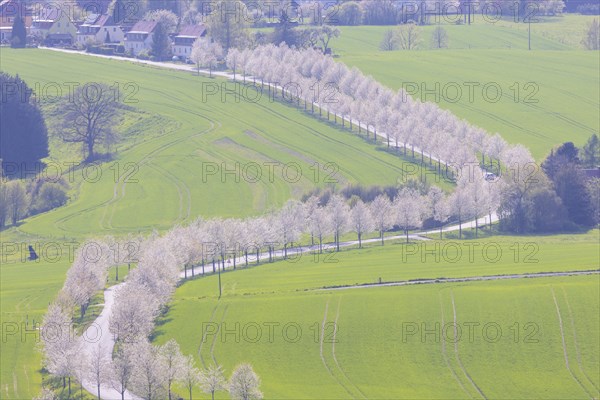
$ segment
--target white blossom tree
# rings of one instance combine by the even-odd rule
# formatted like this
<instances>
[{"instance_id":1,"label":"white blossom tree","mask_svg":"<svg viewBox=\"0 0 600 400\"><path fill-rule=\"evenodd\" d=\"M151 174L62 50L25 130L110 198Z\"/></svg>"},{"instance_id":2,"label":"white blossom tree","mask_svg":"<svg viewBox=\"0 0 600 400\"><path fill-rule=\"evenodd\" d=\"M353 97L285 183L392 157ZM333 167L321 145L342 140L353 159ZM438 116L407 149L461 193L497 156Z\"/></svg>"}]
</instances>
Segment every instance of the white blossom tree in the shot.
<instances>
[{"instance_id":1,"label":"white blossom tree","mask_svg":"<svg viewBox=\"0 0 600 400\"><path fill-rule=\"evenodd\" d=\"M108 383L110 379L110 362L104 350L101 346L97 346L99 347L94 348L91 354L88 373L89 373L89 378L96 386L97 392L97 396L98 400L102 399L101 398L101 389L102 385Z\"/></svg>"},{"instance_id":2,"label":"white blossom tree","mask_svg":"<svg viewBox=\"0 0 600 400\"><path fill-rule=\"evenodd\" d=\"M354 232L356 232L358 237L359 244L359 248L362 248L362 237L364 233L368 233L373 229L374 225L373 217L369 208L363 201L359 199L355 204L350 213L350 218Z\"/></svg>"},{"instance_id":3,"label":"white blossom tree","mask_svg":"<svg viewBox=\"0 0 600 400\"><path fill-rule=\"evenodd\" d=\"M193 356L189 355L183 358L181 373L179 377L179 381L185 386L188 391L189 395L189 400L192 400L192 391L194 387L200 385L201 381L201 374L199 369L195 367L195 362Z\"/></svg>"},{"instance_id":4,"label":"white blossom tree","mask_svg":"<svg viewBox=\"0 0 600 400\"><path fill-rule=\"evenodd\" d=\"M440 224L440 240L442 239L443 233L443 226L448 220L450 216L450 207L448 199L440 188L436 186L432 186L428 192L428 205L431 211L433 219Z\"/></svg>"},{"instance_id":5,"label":"white blossom tree","mask_svg":"<svg viewBox=\"0 0 600 400\"><path fill-rule=\"evenodd\" d=\"M259 400L263 398L263 394L259 389L260 383L260 379L256 373L255 373L250 364L244 363L235 368L229 381L229 392L232 399L241 400Z\"/></svg>"},{"instance_id":6,"label":"white blossom tree","mask_svg":"<svg viewBox=\"0 0 600 400\"><path fill-rule=\"evenodd\" d=\"M336 247L336 251L339 251L340 246L340 237L347 229L349 221L350 209L344 198L338 194L334 194L330 198L326 208L331 223L331 227L334 234L334 239Z\"/></svg>"},{"instance_id":7,"label":"white blossom tree","mask_svg":"<svg viewBox=\"0 0 600 400\"><path fill-rule=\"evenodd\" d=\"M215 67L218 61L223 55L223 49L218 43L212 42L207 38L197 38L193 45L190 59L196 64L199 73L202 67L209 68L209 75L212 79L212 71Z\"/></svg>"},{"instance_id":8,"label":"white blossom tree","mask_svg":"<svg viewBox=\"0 0 600 400\"><path fill-rule=\"evenodd\" d=\"M181 353L178 343L173 339L171 339L163 345L159 347L158 352L160 358L165 368L164 372L167 383L168 398L171 400L172 396L171 390L173 382L180 380L183 370L184 357Z\"/></svg>"},{"instance_id":9,"label":"white blossom tree","mask_svg":"<svg viewBox=\"0 0 600 400\"><path fill-rule=\"evenodd\" d=\"M421 214L422 216L422 200L419 192L413 189L403 188L394 199L393 206L396 224L405 231L406 237L406 244L409 240L408 230L418 228L422 225Z\"/></svg>"},{"instance_id":10,"label":"white blossom tree","mask_svg":"<svg viewBox=\"0 0 600 400\"><path fill-rule=\"evenodd\" d=\"M201 371L200 378L200 385L203 392L211 395L212 400L214 400L215 392L227 389L226 388L226 381L224 375L223 370L221 366L210 366L205 370Z\"/></svg>"},{"instance_id":11,"label":"white blossom tree","mask_svg":"<svg viewBox=\"0 0 600 400\"><path fill-rule=\"evenodd\" d=\"M394 217L392 211L393 211L392 204L388 197L383 194L378 196L371 202L369 206L375 227L379 231L382 247L384 244L384 232L391 228L393 224Z\"/></svg>"},{"instance_id":12,"label":"white blossom tree","mask_svg":"<svg viewBox=\"0 0 600 400\"><path fill-rule=\"evenodd\" d=\"M125 350L121 347L117 351L110 363L110 380L111 384L116 391L120 393L122 400L125 400L125 393L132 377L134 366L130 352Z\"/></svg>"},{"instance_id":13,"label":"white blossom tree","mask_svg":"<svg viewBox=\"0 0 600 400\"><path fill-rule=\"evenodd\" d=\"M163 360L160 356L157 347L155 347L146 340L139 340L131 345L130 349L132 360L134 367L131 382L131 386L134 392L140 395L146 400L162 400L167 397L166 388L167 383L166 366Z\"/></svg>"}]
</instances>

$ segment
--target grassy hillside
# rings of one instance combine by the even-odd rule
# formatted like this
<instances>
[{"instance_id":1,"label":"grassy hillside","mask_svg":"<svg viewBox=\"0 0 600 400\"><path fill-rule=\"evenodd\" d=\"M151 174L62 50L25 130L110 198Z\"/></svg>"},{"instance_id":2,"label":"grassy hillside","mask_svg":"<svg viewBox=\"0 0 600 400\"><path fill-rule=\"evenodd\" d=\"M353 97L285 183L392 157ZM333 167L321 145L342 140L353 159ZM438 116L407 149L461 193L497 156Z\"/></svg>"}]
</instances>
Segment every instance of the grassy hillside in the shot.
<instances>
[{"instance_id":1,"label":"grassy hillside","mask_svg":"<svg viewBox=\"0 0 600 400\"><path fill-rule=\"evenodd\" d=\"M172 337L177 339L185 353L196 355L198 363L208 365L218 361L229 373L238 362L251 361L262 380L266 398L479 398L478 389L488 398L575 398L598 395L598 365L600 321L594 310L599 307L598 276L505 281L335 290L317 290L323 286L382 281L413 279L419 277L442 277L597 268L595 233L580 236L530 237L531 243L538 243L537 263L515 262L509 246L522 238L503 238L496 240L504 255L497 263L486 262L476 250L473 261L466 253L458 262L422 262L420 254L403 259L403 244L340 253L335 263L302 258L298 263L283 262L222 274L223 297L218 298L217 276L188 281L178 289L169 312L156 331L156 340L161 343ZM461 338L454 347L453 318L461 330ZM560 316L570 371L566 368L558 311ZM484 246L486 240L462 242L460 246L477 245ZM422 336L423 328L438 332ZM468 326L474 326L470 340Z\"/></svg>"},{"instance_id":2,"label":"grassy hillside","mask_svg":"<svg viewBox=\"0 0 600 400\"><path fill-rule=\"evenodd\" d=\"M30 84L77 82L82 84L91 80L104 82L133 83L139 90L128 105L144 113L138 117L142 122L120 147L115 160L101 165L101 177L95 183L95 169L75 171L74 180L79 187L73 200L67 206L27 220L18 228L23 232L51 237L80 237L86 235L119 234L165 228L202 216L245 216L260 213L269 208L280 205L289 198L297 198L317 186L335 185L342 186L352 183L375 184L395 184L401 176L407 161L376 148L357 136L320 121L290 106L270 101L265 93L257 103L243 100L237 103L231 95L222 101L221 95L205 96L208 86L225 82L194 76L190 73L157 69L124 62L38 50L16 51L2 48L2 71L18 73ZM226 169L236 171L236 164L239 172L224 174Z\"/></svg>"},{"instance_id":3,"label":"grassy hillside","mask_svg":"<svg viewBox=\"0 0 600 400\"><path fill-rule=\"evenodd\" d=\"M342 62L359 68L393 89L398 89L416 82L418 89L416 98L435 102L459 116L493 133L498 132L511 143L521 143L528 146L537 159L544 158L553 146L564 141L572 141L581 146L592 134L600 131L598 112L600 105L600 79L597 73L600 67L598 53L578 50L573 43L575 36L580 40L588 17L570 16L533 25L533 51L527 51L527 32L522 25L504 21L494 25L481 23L469 26L444 25L449 37L449 49L429 50L432 26L423 27L423 50L383 52L378 49L387 27L344 27L340 38L331 44ZM468 82L479 85L470 97ZM487 100L483 90L484 85L490 85ZM440 95L426 94L424 90L433 90ZM565 37L562 44L556 37ZM501 90L496 101L497 87ZM460 86L462 93L456 91L456 86Z\"/></svg>"},{"instance_id":4,"label":"grassy hillside","mask_svg":"<svg viewBox=\"0 0 600 400\"><path fill-rule=\"evenodd\" d=\"M36 49L17 51L3 47L0 51L2 71L19 75L40 92L40 101L49 123L52 170L49 177L62 170L71 184L71 201L65 206L25 220L17 229L11 228L2 232L1 301L2 306L1 323L21 324L27 318L38 321L62 284L70 262L65 245L73 241L79 242L88 236L119 235L165 229L201 216L244 216L258 214L293 197L298 197L316 187L354 183L373 184L394 184L401 177L407 161L379 149L355 135L312 117L290 106L270 101L265 94L257 104L245 101L237 103L231 95L224 103L219 95L203 98L206 85L225 82L201 78L189 73L145 67L127 62L113 61ZM130 109L118 125L123 141L116 145L114 159L95 168L79 168L69 174L65 162L80 161L79 145L64 145L58 137L61 116L54 103L47 102L52 91L44 98L43 91L55 83L62 87L67 82L85 83L89 81L123 85L133 83L139 90L127 105ZM40 379L40 356L31 337L21 342L19 331L5 352L3 344L0 384L3 398L30 398L38 393ZM20 246L37 243L41 246L55 244L64 251L55 262L23 262L11 255L13 242ZM220 169L234 170L239 162L241 172L249 162L258 163L262 176L255 184L256 169L222 177ZM214 175L202 175L214 167L218 169ZM293 163L285 176L282 165ZM303 176L296 181L296 166ZM324 166L331 162L339 168ZM5 256L15 263L5 263Z\"/></svg>"}]
</instances>

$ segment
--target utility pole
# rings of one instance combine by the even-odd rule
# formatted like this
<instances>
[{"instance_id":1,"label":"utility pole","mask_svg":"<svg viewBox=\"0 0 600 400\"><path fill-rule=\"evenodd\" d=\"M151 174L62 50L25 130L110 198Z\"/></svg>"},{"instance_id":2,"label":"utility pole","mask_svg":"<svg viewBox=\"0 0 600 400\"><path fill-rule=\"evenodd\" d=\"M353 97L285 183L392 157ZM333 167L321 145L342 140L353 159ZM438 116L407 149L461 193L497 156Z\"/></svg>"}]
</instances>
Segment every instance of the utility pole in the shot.
<instances>
[{"instance_id":1,"label":"utility pole","mask_svg":"<svg viewBox=\"0 0 600 400\"><path fill-rule=\"evenodd\" d=\"M529 52L531 49L531 16L528 21L528 46Z\"/></svg>"},{"instance_id":2,"label":"utility pole","mask_svg":"<svg viewBox=\"0 0 600 400\"><path fill-rule=\"evenodd\" d=\"M221 269L219 265L218 270L218 275L219 293L219 299L220 299L222 294L221 279Z\"/></svg>"}]
</instances>

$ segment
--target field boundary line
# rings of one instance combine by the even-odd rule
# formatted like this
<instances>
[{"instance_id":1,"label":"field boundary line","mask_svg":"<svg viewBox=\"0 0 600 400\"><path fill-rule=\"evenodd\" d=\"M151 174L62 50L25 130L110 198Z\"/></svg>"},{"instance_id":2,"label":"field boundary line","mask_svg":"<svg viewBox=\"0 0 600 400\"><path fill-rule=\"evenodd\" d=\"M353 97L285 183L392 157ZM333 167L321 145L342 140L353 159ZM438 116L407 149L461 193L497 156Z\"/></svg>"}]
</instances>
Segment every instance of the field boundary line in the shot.
<instances>
[{"instance_id":1,"label":"field boundary line","mask_svg":"<svg viewBox=\"0 0 600 400\"><path fill-rule=\"evenodd\" d=\"M461 369L467 378L473 386L479 393L484 399L488 399L482 391L474 381L464 366L461 360L458 349L458 340L456 340L457 336L457 316L453 291L450 291L451 298L453 311L454 321L454 348L456 356L457 361Z\"/></svg>"},{"instance_id":2,"label":"field boundary line","mask_svg":"<svg viewBox=\"0 0 600 400\"><path fill-rule=\"evenodd\" d=\"M556 277L590 275L599 274L600 270L585 270L581 271L549 272L528 273L522 274L492 275L457 278L426 278L403 281L390 282L384 283L367 283L355 285L348 285L325 287L314 289L318 291L329 290L339 290L356 289L378 287L408 286L410 285L429 284L456 283L480 281L488 281L533 278Z\"/></svg>"},{"instance_id":3,"label":"field boundary line","mask_svg":"<svg viewBox=\"0 0 600 400\"><path fill-rule=\"evenodd\" d=\"M581 360L581 355L577 339L577 335L572 311L566 292L562 285L561 288L568 310L572 328L576 353L576 356L580 371L584 375L587 380L598 393L599 390L595 384L589 377L585 371L583 364Z\"/></svg>"},{"instance_id":4,"label":"field boundary line","mask_svg":"<svg viewBox=\"0 0 600 400\"><path fill-rule=\"evenodd\" d=\"M560 310L556 297L555 292L552 286L550 288L553 298L557 313L560 331L562 341L563 353L566 367L568 371L571 376L584 391L589 395L592 400L594 397L581 382L575 375L571 369L568 354L566 344L566 340L564 334L563 323L561 315Z\"/></svg>"},{"instance_id":5,"label":"field boundary line","mask_svg":"<svg viewBox=\"0 0 600 400\"><path fill-rule=\"evenodd\" d=\"M445 362L448 368L464 392L472 398L474 398L469 391L465 387L454 369L451 365L448 357L446 349L445 338L440 338L442 347L442 355ZM440 293L438 291L438 296L440 304L441 316L441 320L442 326L445 326L445 320L444 315L442 298Z\"/></svg>"}]
</instances>

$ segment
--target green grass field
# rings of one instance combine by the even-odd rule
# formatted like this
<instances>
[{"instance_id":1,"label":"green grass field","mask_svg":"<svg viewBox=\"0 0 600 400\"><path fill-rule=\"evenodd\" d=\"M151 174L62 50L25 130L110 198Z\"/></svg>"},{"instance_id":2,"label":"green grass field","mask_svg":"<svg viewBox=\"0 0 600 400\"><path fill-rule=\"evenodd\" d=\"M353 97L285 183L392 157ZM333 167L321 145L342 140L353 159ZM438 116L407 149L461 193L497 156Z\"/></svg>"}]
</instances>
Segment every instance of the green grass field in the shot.
<instances>
[{"instance_id":1,"label":"green grass field","mask_svg":"<svg viewBox=\"0 0 600 400\"><path fill-rule=\"evenodd\" d=\"M190 73L157 69L121 62L40 50L15 51L3 49L2 71L18 73L28 82L43 85L49 82L87 82L91 80L89 70L96 70L93 80L104 82L135 83L139 89L134 107L145 114L139 116L140 125L116 155L119 171L111 161L102 165L101 178L95 183L94 169L75 171L75 180L81 184L74 199L67 206L27 220L19 227L20 231L51 237L79 237L87 235L118 234L168 228L200 216L239 216L254 215L281 204L291 197L297 198L317 186L333 185L342 186L352 183L375 184L395 184L407 162L396 156L379 150L357 136L320 121L290 106L267 100L266 93L257 104L246 101L237 102L230 96L223 102L220 95L202 98L207 85L223 82L194 76ZM240 163L239 173L222 176L226 167L235 170L236 163ZM158 116L151 126L146 126L149 116ZM214 175L202 175L210 168L217 168ZM263 175L257 183L252 183L258 172ZM258 164L259 170L255 167L244 168L250 162ZM41 57L45 60L43 65L33 62ZM83 172L88 172L88 182L83 179ZM62 67L66 61L69 65L68 69ZM325 167L332 162L336 167Z\"/></svg>"},{"instance_id":2,"label":"green grass field","mask_svg":"<svg viewBox=\"0 0 600 400\"><path fill-rule=\"evenodd\" d=\"M156 340L161 343L172 337L177 339L185 353L195 355L199 364L220 363L229 373L238 362L250 361L262 379L265 398L481 398L478 389L488 398L583 398L587 395L598 396L598 364L600 321L595 312L599 305L598 276L525 279L506 281L332 290L318 290L324 286L368 283L419 278L458 277L524 272L597 269L597 231L586 235L526 238L532 243L538 243L537 263L515 262L509 250L513 242L525 239L508 237L494 239L506 254L496 263L487 262L476 252L472 263L466 254L457 262L422 262L420 255L402 259L403 245L346 251L336 256L338 263L329 263L324 260L302 259L296 263L282 262L222 274L223 298L218 298L217 276L211 276L187 282L178 289L168 314L157 328ZM565 365L561 333L554 297L558 304L571 371ZM452 340L454 313L462 335L455 348ZM421 336L424 328L439 333ZM465 248L478 242L461 242ZM469 340L469 325L473 330Z\"/></svg>"},{"instance_id":3,"label":"green grass field","mask_svg":"<svg viewBox=\"0 0 600 400\"><path fill-rule=\"evenodd\" d=\"M25 220L17 229L13 228L1 232L3 245L55 242L65 250L64 244L91 236L116 235L166 229L197 217L254 215L281 204L291 197L297 198L317 186L335 185L342 186L352 183L375 184L395 184L407 161L379 149L359 137L284 104L272 103L264 96L258 103L236 102L230 97L223 103L219 94L203 101L203 84L224 83L183 72L164 70L120 62L42 50L16 51L2 47L1 71L17 73L33 87L45 88L45 84L73 82L135 83L139 88L135 103L127 103L135 109L125 114L119 126L124 140L116 146L115 160L100 165L101 178L96 181L94 168L75 170L72 175L71 200L66 206ZM2 286L2 324L39 320L61 286L70 261L64 253L56 264L23 262L9 255L10 263L3 262L0 271ZM40 356L32 339L21 341L19 333L7 339L17 343L2 351L1 388L3 398L30 398L38 393L40 385ZM61 120L55 105L42 103L51 134L49 161L66 171L65 163L79 160L78 146L66 146L55 136ZM224 162L230 169L250 162L259 163L263 176L259 183L248 183L229 174L223 183L220 171L203 179L203 163L211 163L221 169ZM296 183L293 168L283 177L283 168L274 166L272 183L268 163L297 163L303 175ZM323 167L328 163L335 163L340 170ZM252 181L254 171L250 169L248 175ZM2 247L3 256L11 249ZM48 174L54 177L56 169Z\"/></svg>"},{"instance_id":4,"label":"green grass field","mask_svg":"<svg viewBox=\"0 0 600 400\"><path fill-rule=\"evenodd\" d=\"M421 252L432 248L407 247L398 242L318 257L305 255L297 262L279 262L223 274L224 296L218 301L216 277L211 276L188 282L179 287L169 312L156 330L157 343L175 337L186 354L195 354L200 365L217 361L230 373L236 363L249 360L263 380L263 389L268 398L452 398L485 397L573 398L598 397L599 276L344 290L315 290L322 287L414 279L590 269L598 269L598 231L585 234L542 237L495 237L457 243L463 252L459 262L437 261L430 254L423 263ZM96 182L85 181L83 168L75 171L68 205L24 221L19 227L1 232L3 245L56 242L64 251L57 262L49 262L53 249L42 262L21 262L16 255L1 258L0 283L2 338L0 398L31 398L39 393L41 359L33 333L22 337L24 321L38 322L63 283L70 261L63 244L86 237L160 231L201 216L253 216L328 182L327 162L340 167L331 177L337 187L352 183L395 184L406 162L350 133L286 105L263 98L257 103L222 101L219 94L203 99L206 84L224 83L182 72L36 49L17 51L1 47L0 71L18 74L29 83L101 82L138 85L133 108L118 125L124 139L115 148L114 160L101 165L102 177ZM599 55L578 50L581 29L588 17L568 16L534 25L534 52L525 51L525 27L503 20L495 26L446 26L451 40L449 50L383 53L377 49L385 27L342 28L342 37L332 44L341 61L360 68L395 89L407 82L498 82L505 93L498 103L458 101L439 104L491 132L500 132L508 141L526 144L539 160L555 144L569 139L580 145L599 128ZM419 333L403 340L403 324L443 324L453 320L453 299L459 323L498 323L504 331L500 341L490 344L479 334L474 342L421 341ZM263 178L259 183L237 182L231 174L224 183L219 172L201 180L206 162L221 168L224 161L230 169L237 163L262 163ZM56 136L60 115L52 105L42 105L50 127L50 161L60 163L80 159L77 146L65 146ZM213 334L202 345L202 329L218 326L221 321L234 331L236 322L253 334L256 322L264 331L257 343ZM298 182L283 179L278 168L271 183L265 163L298 163L304 175ZM515 103L510 86L519 81L522 98L528 94L521 85L533 81L539 86L538 103ZM503 254L497 263L484 260L480 247L498 242ZM280 331L287 322L303 328L299 341L294 343ZM266 323L279 323L272 343L265 339ZM537 326L536 343L524 342L532 326ZM466 244L480 243L471 262ZM319 163L319 177L314 176L314 163ZM563 341L555 297L562 320ZM426 44L432 27L425 27ZM565 367L565 351L572 369ZM446 256L452 258L454 249L449 247Z\"/></svg>"},{"instance_id":5,"label":"green grass field","mask_svg":"<svg viewBox=\"0 0 600 400\"><path fill-rule=\"evenodd\" d=\"M600 59L597 52L581 51L578 45L587 21L593 18L584 16L568 16L559 18L551 18L537 24L532 24L533 51L527 51L527 31L523 25L501 20L496 24L477 23L473 25L444 25L449 37L449 49L429 50L432 26L423 27L423 46L422 50L383 52L378 49L387 27L343 27L341 37L332 42L333 50L340 55L340 61L360 69L395 90L416 83L419 89L414 91L416 98L435 102L459 116L493 133L498 132L509 142L525 144L539 161L546 156L554 145L567 141L582 145L591 135L600 131L598 112L600 105L600 79L597 72L600 67ZM471 97L468 82L478 84ZM433 90L440 95L426 94L425 90ZM490 84L488 93L483 93L483 86Z\"/></svg>"}]
</instances>

